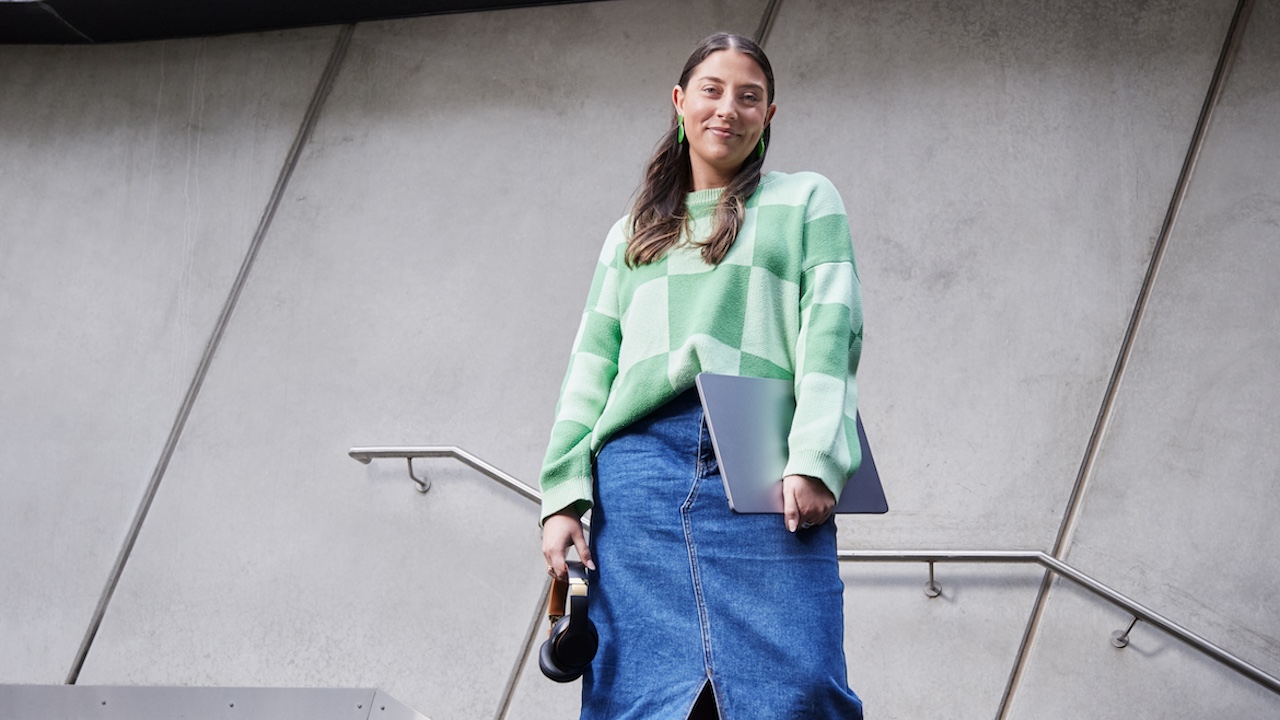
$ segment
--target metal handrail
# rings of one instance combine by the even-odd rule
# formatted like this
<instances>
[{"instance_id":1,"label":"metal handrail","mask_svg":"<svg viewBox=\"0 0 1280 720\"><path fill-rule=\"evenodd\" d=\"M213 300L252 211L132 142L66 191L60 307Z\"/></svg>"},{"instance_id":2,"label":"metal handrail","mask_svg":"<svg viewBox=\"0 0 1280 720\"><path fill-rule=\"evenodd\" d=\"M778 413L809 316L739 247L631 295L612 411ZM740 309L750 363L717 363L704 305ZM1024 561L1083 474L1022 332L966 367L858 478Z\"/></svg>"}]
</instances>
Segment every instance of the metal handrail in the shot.
<instances>
[{"instance_id":1,"label":"metal handrail","mask_svg":"<svg viewBox=\"0 0 1280 720\"><path fill-rule=\"evenodd\" d=\"M349 450L348 455L361 463L368 464L375 458L404 458L408 460L410 476L419 486L420 492L426 492L430 486L429 482L414 475L411 461L415 458L436 458L447 457L456 459L532 501L541 504L541 495L539 491L527 485L513 476L457 446L427 446L425 447L354 447Z\"/></svg>"},{"instance_id":2,"label":"metal handrail","mask_svg":"<svg viewBox=\"0 0 1280 720\"><path fill-rule=\"evenodd\" d=\"M1040 551L961 550L957 551L838 551L838 557L841 562L927 562L931 567L929 588L937 588L933 582L932 565L938 562L969 563L1017 563L1038 564L1048 571L1073 582L1085 589L1132 614L1136 619L1151 624L1276 693L1280 694L1280 679L1220 647L1206 639L1058 559ZM1127 645L1128 630L1113 634L1113 643L1118 649Z\"/></svg>"},{"instance_id":3,"label":"metal handrail","mask_svg":"<svg viewBox=\"0 0 1280 720\"><path fill-rule=\"evenodd\" d=\"M930 565L930 577L926 592L934 597L941 592L934 580L933 567L935 563L972 563L1037 564L1049 572L1066 579L1132 614L1135 618L1157 627L1208 656L1280 695L1280 679L1261 669L1049 554L1039 551L1007 550L913 550L891 551L867 550L838 550L838 559L842 562L924 562ZM450 457L458 460L534 502L541 503L541 492L457 446L430 446L426 447L386 447L352 448L348 455L367 465L373 458L408 458L411 478L421 485L423 481L412 474L412 459L426 457ZM1119 648L1126 646L1128 630L1113 634L1113 645Z\"/></svg>"}]
</instances>

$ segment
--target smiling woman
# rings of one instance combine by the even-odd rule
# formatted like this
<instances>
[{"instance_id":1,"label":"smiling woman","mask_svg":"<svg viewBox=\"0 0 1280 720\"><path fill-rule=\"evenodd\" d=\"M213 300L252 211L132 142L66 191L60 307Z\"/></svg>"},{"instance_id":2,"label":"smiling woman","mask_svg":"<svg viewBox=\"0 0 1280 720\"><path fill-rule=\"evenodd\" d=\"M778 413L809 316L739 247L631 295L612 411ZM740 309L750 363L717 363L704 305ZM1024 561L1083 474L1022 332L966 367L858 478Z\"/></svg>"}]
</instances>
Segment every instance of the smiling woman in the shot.
<instances>
[{"instance_id":1,"label":"smiling woman","mask_svg":"<svg viewBox=\"0 0 1280 720\"><path fill-rule=\"evenodd\" d=\"M751 40L722 32L705 39L688 59L672 95L674 110L671 127L649 164L644 183L631 216L633 234L626 257L630 265L656 261L685 231L685 192L724 187L712 234L702 242L704 259L714 265L721 261L733 242L742 223L744 203L759 186L769 139L769 123L775 113L773 69L762 49ZM684 116L687 103L690 115Z\"/></svg>"},{"instance_id":2,"label":"smiling woman","mask_svg":"<svg viewBox=\"0 0 1280 720\"><path fill-rule=\"evenodd\" d=\"M565 580L567 549L574 547L586 566L599 650L582 676L582 718L591 720L836 718L860 720L862 703L848 687L843 649L843 604L831 510L860 457L855 421L856 373L863 338L860 290L843 202L832 184L816 173L761 173L775 110L773 70L760 47L747 38L721 33L705 39L691 55L671 95L674 111L670 127L656 149L631 214L615 223L604 243L566 376L543 469L543 550L549 573ZM729 507L694 385L698 372L790 379L797 399L783 483L784 516L735 514ZM589 547L580 517L593 511Z\"/></svg>"},{"instance_id":3,"label":"smiling woman","mask_svg":"<svg viewBox=\"0 0 1280 720\"><path fill-rule=\"evenodd\" d=\"M763 157L763 134L776 109L766 91L770 84L761 66L751 57L739 52L716 52L709 56L695 68L696 76L687 80L688 90L681 84L673 89L673 102L689 146L689 154L694 191L726 186L751 152L756 151Z\"/></svg>"}]
</instances>

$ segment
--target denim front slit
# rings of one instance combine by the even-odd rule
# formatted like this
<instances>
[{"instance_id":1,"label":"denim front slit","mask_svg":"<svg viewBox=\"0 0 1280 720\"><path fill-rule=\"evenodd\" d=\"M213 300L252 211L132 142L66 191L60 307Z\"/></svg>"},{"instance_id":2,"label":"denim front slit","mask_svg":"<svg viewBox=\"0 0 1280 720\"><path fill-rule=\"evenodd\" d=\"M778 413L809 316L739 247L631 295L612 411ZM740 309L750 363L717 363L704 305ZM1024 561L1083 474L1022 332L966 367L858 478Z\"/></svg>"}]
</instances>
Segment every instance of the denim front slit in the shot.
<instances>
[{"instance_id":1,"label":"denim front slit","mask_svg":"<svg viewBox=\"0 0 1280 720\"><path fill-rule=\"evenodd\" d=\"M730 511L696 392L691 390L612 437L597 455L591 543L598 570L591 576L590 613L600 633L600 650L583 680L581 717L585 720L685 719L704 685L710 681L723 720L767 720L862 717L861 701L848 687L843 647L843 587L837 562L835 522L790 534L778 514L746 515Z\"/></svg>"}]
</instances>

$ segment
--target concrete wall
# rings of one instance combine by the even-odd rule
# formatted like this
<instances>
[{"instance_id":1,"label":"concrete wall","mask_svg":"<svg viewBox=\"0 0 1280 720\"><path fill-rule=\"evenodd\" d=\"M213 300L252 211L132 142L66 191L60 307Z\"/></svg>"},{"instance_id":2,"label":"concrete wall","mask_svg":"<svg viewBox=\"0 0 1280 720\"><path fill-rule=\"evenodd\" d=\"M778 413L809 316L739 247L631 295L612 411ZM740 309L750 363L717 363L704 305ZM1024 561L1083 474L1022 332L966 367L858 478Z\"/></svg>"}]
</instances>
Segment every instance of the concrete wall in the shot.
<instances>
[{"instance_id":1,"label":"concrete wall","mask_svg":"<svg viewBox=\"0 0 1280 720\"><path fill-rule=\"evenodd\" d=\"M379 686L434 719L494 717L513 669L522 668L506 718L562 718L576 710L576 687L547 683L522 649L543 592L534 507L451 461L420 461L436 484L425 497L414 492L401 463L354 464L344 451L361 444L457 444L533 483L598 242L626 205L668 114L668 92L690 47L713 29L754 33L767 2L620 1L362 24L345 41L341 28L94 48L0 47L0 548L0 682L59 683L66 678L153 475L160 485L79 676L81 684ZM780 82L771 168L819 170L841 187L852 220L868 315L862 406L893 509L888 516L841 519L842 545L854 549L1052 549L1236 4L1227 0L1145 2L783 2L766 43ZM1280 9L1262 1L1253 12L1180 214L1064 556L1070 563L1279 676L1276 544L1277 415L1275 229L1280 220L1280 145L1271 122L1280 107ZM849 679L875 718L994 717L1132 716L1253 718L1280 715L1280 697L1142 624L1122 652L1107 641L1130 617L1070 585L1053 584L1025 652L1019 652L1043 576L1028 566L940 566L943 597L927 599L920 565L846 566ZM282 170L288 181L193 403L183 403ZM285 162L328 62L337 72L294 167Z\"/></svg>"},{"instance_id":2,"label":"concrete wall","mask_svg":"<svg viewBox=\"0 0 1280 720\"><path fill-rule=\"evenodd\" d=\"M59 682L66 676L243 257L338 31L324 29L281 34L101 48L7 47L0 49L0 211L0 414L0 564L5 580L0 585L0 677L9 682Z\"/></svg>"}]
</instances>

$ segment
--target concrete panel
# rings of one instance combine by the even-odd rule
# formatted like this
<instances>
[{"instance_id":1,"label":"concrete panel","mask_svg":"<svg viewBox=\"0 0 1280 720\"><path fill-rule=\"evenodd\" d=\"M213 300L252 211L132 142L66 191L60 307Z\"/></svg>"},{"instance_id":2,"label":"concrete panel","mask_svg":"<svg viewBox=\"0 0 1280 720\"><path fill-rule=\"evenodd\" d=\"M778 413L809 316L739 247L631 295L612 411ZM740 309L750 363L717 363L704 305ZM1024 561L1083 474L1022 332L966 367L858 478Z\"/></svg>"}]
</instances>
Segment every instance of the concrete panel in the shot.
<instances>
[{"instance_id":1,"label":"concrete panel","mask_svg":"<svg viewBox=\"0 0 1280 720\"><path fill-rule=\"evenodd\" d=\"M543 579L535 507L483 484L449 496L443 477L424 499L413 493L399 463L367 470L345 456L346 447L367 444L457 444L534 483L565 364L598 249L609 226L624 211L650 147L665 128L671 84L695 41L720 26L751 32L765 2L704 5L678 14L661 2L600 3L361 25L298 168L84 671L84 682L377 685L433 718L482 717L492 712L520 650ZM462 576L477 589L463 597L452 581Z\"/></svg>"},{"instance_id":2,"label":"concrete panel","mask_svg":"<svg viewBox=\"0 0 1280 720\"><path fill-rule=\"evenodd\" d=\"M337 33L325 30L110 47L0 47L0 374L0 621L0 682L58 683L65 678L191 378Z\"/></svg>"},{"instance_id":3,"label":"concrete panel","mask_svg":"<svg viewBox=\"0 0 1280 720\"><path fill-rule=\"evenodd\" d=\"M351 429L324 394L305 394L281 376L294 376L295 367L278 372L237 373L220 387L239 396L256 395L276 406L220 418L216 407L202 413L159 496L81 676L85 683L321 687L377 685L430 718L492 717L508 674L517 659L544 576L537 545L537 506L460 465L446 460L416 463L434 479L429 494L418 494L402 462L378 461L366 468L343 456L340 447ZM228 351L227 364L243 363L245 355ZM306 375L308 385L323 380Z\"/></svg>"},{"instance_id":4,"label":"concrete panel","mask_svg":"<svg viewBox=\"0 0 1280 720\"><path fill-rule=\"evenodd\" d=\"M1082 717L1139 718L1250 720L1280 717L1280 697L1153 627L1140 624L1130 633L1130 646L1119 651L1110 644L1111 633L1126 628L1132 616L1072 585L1060 584L1051 591L1049 607L1037 638L1032 659L1011 709L1010 720L1039 720Z\"/></svg>"},{"instance_id":5,"label":"concrete panel","mask_svg":"<svg viewBox=\"0 0 1280 720\"><path fill-rule=\"evenodd\" d=\"M780 13L768 47L780 82L770 165L779 169L815 169L831 177L847 199L864 288L868 331L860 382L863 416L878 457L892 512L854 522L859 547L970 546L1048 549L1054 537L1235 4L1228 0L989 2L787 0Z\"/></svg>"},{"instance_id":6,"label":"concrete panel","mask_svg":"<svg viewBox=\"0 0 1280 720\"><path fill-rule=\"evenodd\" d=\"M910 720L923 717L994 718L1043 574L1037 566L1003 566L937 565L936 578L943 591L941 597L929 598L924 592L929 573L925 564L853 564L845 565L845 647L851 686L863 700L867 716L885 720Z\"/></svg>"},{"instance_id":7,"label":"concrete panel","mask_svg":"<svg viewBox=\"0 0 1280 720\"><path fill-rule=\"evenodd\" d=\"M1280 501L1274 489L1280 466L1280 368L1274 359L1280 355L1280 281L1274 269L1280 265L1280 140L1274 130L1280 99L1275 80L1280 70L1280 7L1261 2L1254 10L1159 277L1083 512L1071 557L1074 564L1131 593L1272 674L1280 677L1280 562L1275 551L1280 545Z\"/></svg>"}]
</instances>

